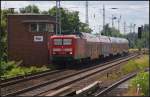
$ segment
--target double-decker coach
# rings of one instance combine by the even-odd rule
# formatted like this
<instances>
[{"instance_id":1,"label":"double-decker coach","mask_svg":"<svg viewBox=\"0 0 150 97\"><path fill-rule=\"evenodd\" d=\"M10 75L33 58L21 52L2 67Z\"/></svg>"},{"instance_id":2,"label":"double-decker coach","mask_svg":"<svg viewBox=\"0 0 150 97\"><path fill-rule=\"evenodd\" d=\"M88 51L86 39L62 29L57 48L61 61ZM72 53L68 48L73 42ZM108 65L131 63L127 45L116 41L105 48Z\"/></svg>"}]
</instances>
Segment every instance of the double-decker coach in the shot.
<instances>
[{"instance_id":1,"label":"double-decker coach","mask_svg":"<svg viewBox=\"0 0 150 97\"><path fill-rule=\"evenodd\" d=\"M52 55L51 56L51 60L54 62L59 62L66 61L64 62L79 61L89 60L98 59L104 57L106 57L112 55L122 54L123 53L128 52L128 40L121 38L112 37L104 36L93 35L88 33L85 33L81 32L81 33L69 35L56 35L50 36L50 44L49 50Z\"/></svg>"}]
</instances>

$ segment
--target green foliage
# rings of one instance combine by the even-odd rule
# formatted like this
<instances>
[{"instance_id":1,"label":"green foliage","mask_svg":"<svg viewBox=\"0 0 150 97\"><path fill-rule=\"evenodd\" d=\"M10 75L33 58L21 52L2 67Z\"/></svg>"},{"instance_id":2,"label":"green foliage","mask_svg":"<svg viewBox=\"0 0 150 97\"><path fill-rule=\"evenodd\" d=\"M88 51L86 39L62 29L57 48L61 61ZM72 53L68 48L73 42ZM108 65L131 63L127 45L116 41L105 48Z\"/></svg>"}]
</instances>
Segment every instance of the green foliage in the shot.
<instances>
[{"instance_id":1,"label":"green foliage","mask_svg":"<svg viewBox=\"0 0 150 97\"><path fill-rule=\"evenodd\" d=\"M14 68L9 71L7 71L3 76L2 74L2 78L10 78L15 77L20 75L24 75L25 74L22 68L20 67L16 67L18 68Z\"/></svg>"},{"instance_id":2,"label":"green foliage","mask_svg":"<svg viewBox=\"0 0 150 97\"><path fill-rule=\"evenodd\" d=\"M7 62L2 61L0 65L0 75L2 79L10 78L15 77L21 75L25 75L34 73L44 71L50 69L44 66L42 67L38 67L40 68L34 66L28 67L20 67L16 65L20 62L17 62L13 61Z\"/></svg>"},{"instance_id":3,"label":"green foliage","mask_svg":"<svg viewBox=\"0 0 150 97\"><path fill-rule=\"evenodd\" d=\"M7 62L1 61L0 64L0 76L1 76L8 71L12 70L11 69L16 67L16 63L13 61Z\"/></svg>"},{"instance_id":4,"label":"green foliage","mask_svg":"<svg viewBox=\"0 0 150 97\"><path fill-rule=\"evenodd\" d=\"M110 36L115 37L121 37L122 36L118 30L113 27L114 28L109 27L109 24L107 24L104 26L105 30L104 29L101 31L102 35Z\"/></svg>"},{"instance_id":5,"label":"green foliage","mask_svg":"<svg viewBox=\"0 0 150 97\"><path fill-rule=\"evenodd\" d=\"M69 34L75 32L80 32L78 31L83 32L89 32L90 33L92 31L87 24L81 23L79 19L79 12L75 11L72 12L67 10L68 9L60 8L61 16L61 25L62 33ZM51 16L56 16L56 7L51 8L53 9L49 9L49 11L48 11Z\"/></svg>"},{"instance_id":6,"label":"green foliage","mask_svg":"<svg viewBox=\"0 0 150 97\"><path fill-rule=\"evenodd\" d=\"M104 29L101 31L102 35L110 36L117 37L123 37L128 39L129 41L129 47L132 48L146 48L144 47L149 48L149 24L144 24L143 28L142 37L141 39L138 39L138 37L137 33L133 32L134 33L129 33L126 35L122 35L117 29L109 27L109 24L107 24L103 27L105 28L105 32Z\"/></svg>"},{"instance_id":7,"label":"green foliage","mask_svg":"<svg viewBox=\"0 0 150 97\"><path fill-rule=\"evenodd\" d=\"M141 58L135 60L131 60L126 64L122 67L122 70L124 74L126 74L134 71L138 69L140 70L144 70L145 68L149 66L149 59L148 55L146 55Z\"/></svg>"},{"instance_id":8,"label":"green foliage","mask_svg":"<svg viewBox=\"0 0 150 97\"><path fill-rule=\"evenodd\" d=\"M90 33L92 32L92 29L90 29L88 24L80 22L79 32L83 32Z\"/></svg>"},{"instance_id":9,"label":"green foliage","mask_svg":"<svg viewBox=\"0 0 150 97\"><path fill-rule=\"evenodd\" d=\"M11 13L8 11L10 10L3 9L5 10L1 10L1 23L0 30L1 28L0 37L0 61L5 60L3 61L7 61L7 34L6 30L7 26L6 21L7 23L7 17L6 19L7 14Z\"/></svg>"},{"instance_id":10,"label":"green foliage","mask_svg":"<svg viewBox=\"0 0 150 97\"><path fill-rule=\"evenodd\" d=\"M140 88L141 88L141 92L143 96L149 96L149 72L142 72L138 74L135 78L131 80L130 85L131 83L131 87L136 88L137 88L138 83Z\"/></svg>"},{"instance_id":11,"label":"green foliage","mask_svg":"<svg viewBox=\"0 0 150 97\"><path fill-rule=\"evenodd\" d=\"M42 11L41 14L43 14L47 15L48 13L48 11Z\"/></svg>"},{"instance_id":12,"label":"green foliage","mask_svg":"<svg viewBox=\"0 0 150 97\"><path fill-rule=\"evenodd\" d=\"M142 36L141 39L138 39L138 34L136 33L129 33L125 36L129 41L129 47L132 48L146 48L144 47L149 48L149 24L145 24L143 28Z\"/></svg>"},{"instance_id":13,"label":"green foliage","mask_svg":"<svg viewBox=\"0 0 150 97\"><path fill-rule=\"evenodd\" d=\"M24 8L20 8L20 13L39 13L39 8L35 5L29 5Z\"/></svg>"}]
</instances>

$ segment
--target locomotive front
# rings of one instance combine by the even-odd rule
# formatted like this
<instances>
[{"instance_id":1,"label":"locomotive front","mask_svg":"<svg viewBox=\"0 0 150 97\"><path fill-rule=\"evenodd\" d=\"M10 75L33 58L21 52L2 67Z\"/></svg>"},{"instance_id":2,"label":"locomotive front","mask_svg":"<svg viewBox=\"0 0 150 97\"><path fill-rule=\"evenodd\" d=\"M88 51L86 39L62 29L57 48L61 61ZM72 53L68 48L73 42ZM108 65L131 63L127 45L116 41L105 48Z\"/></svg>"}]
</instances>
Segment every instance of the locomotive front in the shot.
<instances>
[{"instance_id":1,"label":"locomotive front","mask_svg":"<svg viewBox=\"0 0 150 97\"><path fill-rule=\"evenodd\" d=\"M50 37L51 45L50 49L51 49L50 51L51 55L51 59L54 63L55 62L70 61L74 59L74 52L75 44L74 46L75 42L75 36L73 35L59 35L61 36L57 35L55 35Z\"/></svg>"}]
</instances>

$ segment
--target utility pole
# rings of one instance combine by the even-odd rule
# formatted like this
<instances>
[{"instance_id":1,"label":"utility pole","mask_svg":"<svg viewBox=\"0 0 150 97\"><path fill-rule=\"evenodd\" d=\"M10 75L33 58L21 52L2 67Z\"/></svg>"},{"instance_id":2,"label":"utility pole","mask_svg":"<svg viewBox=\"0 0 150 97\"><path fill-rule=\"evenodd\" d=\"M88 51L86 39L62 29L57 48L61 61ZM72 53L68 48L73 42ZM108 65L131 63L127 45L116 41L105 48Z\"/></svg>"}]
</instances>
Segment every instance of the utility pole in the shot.
<instances>
[{"instance_id":1,"label":"utility pole","mask_svg":"<svg viewBox=\"0 0 150 97\"><path fill-rule=\"evenodd\" d=\"M130 33L132 33L132 23L130 23Z\"/></svg>"},{"instance_id":2,"label":"utility pole","mask_svg":"<svg viewBox=\"0 0 150 97\"><path fill-rule=\"evenodd\" d=\"M61 34L61 13L60 4L60 0L59 2L59 34Z\"/></svg>"},{"instance_id":3,"label":"utility pole","mask_svg":"<svg viewBox=\"0 0 150 97\"><path fill-rule=\"evenodd\" d=\"M126 22L124 20L124 36L126 32Z\"/></svg>"},{"instance_id":4,"label":"utility pole","mask_svg":"<svg viewBox=\"0 0 150 97\"><path fill-rule=\"evenodd\" d=\"M102 25L99 25L99 32L100 36L101 34L100 26Z\"/></svg>"},{"instance_id":5,"label":"utility pole","mask_svg":"<svg viewBox=\"0 0 150 97\"><path fill-rule=\"evenodd\" d=\"M61 14L60 5L60 1L56 1L56 34L58 34L58 28L59 30L59 34L61 34Z\"/></svg>"},{"instance_id":6,"label":"utility pole","mask_svg":"<svg viewBox=\"0 0 150 97\"><path fill-rule=\"evenodd\" d=\"M56 0L56 36L58 33L58 1Z\"/></svg>"},{"instance_id":7,"label":"utility pole","mask_svg":"<svg viewBox=\"0 0 150 97\"><path fill-rule=\"evenodd\" d=\"M135 34L135 28L136 24L134 24L133 27L133 31Z\"/></svg>"},{"instance_id":8,"label":"utility pole","mask_svg":"<svg viewBox=\"0 0 150 97\"><path fill-rule=\"evenodd\" d=\"M112 29L114 26L113 16L114 17L112 14Z\"/></svg>"},{"instance_id":9,"label":"utility pole","mask_svg":"<svg viewBox=\"0 0 150 97\"><path fill-rule=\"evenodd\" d=\"M105 5L103 5L103 30L106 35L105 26Z\"/></svg>"},{"instance_id":10,"label":"utility pole","mask_svg":"<svg viewBox=\"0 0 150 97\"><path fill-rule=\"evenodd\" d=\"M86 24L90 25L89 24L88 17L88 2L87 0L85 5L86 7L85 14L86 12L86 19L85 20Z\"/></svg>"},{"instance_id":11,"label":"utility pole","mask_svg":"<svg viewBox=\"0 0 150 97\"><path fill-rule=\"evenodd\" d=\"M120 16L118 19L118 31L120 31L120 27L121 15Z\"/></svg>"}]
</instances>

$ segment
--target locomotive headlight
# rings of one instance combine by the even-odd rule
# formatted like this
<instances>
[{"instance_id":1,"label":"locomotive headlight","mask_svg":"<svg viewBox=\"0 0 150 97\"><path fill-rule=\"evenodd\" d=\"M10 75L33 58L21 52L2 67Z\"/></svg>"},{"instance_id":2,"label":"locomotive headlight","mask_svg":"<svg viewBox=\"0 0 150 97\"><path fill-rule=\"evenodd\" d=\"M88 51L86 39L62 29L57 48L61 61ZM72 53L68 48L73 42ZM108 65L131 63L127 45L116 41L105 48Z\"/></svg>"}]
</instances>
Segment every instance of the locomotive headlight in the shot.
<instances>
[{"instance_id":1,"label":"locomotive headlight","mask_svg":"<svg viewBox=\"0 0 150 97\"><path fill-rule=\"evenodd\" d=\"M69 53L72 54L72 52Z\"/></svg>"},{"instance_id":2,"label":"locomotive headlight","mask_svg":"<svg viewBox=\"0 0 150 97\"><path fill-rule=\"evenodd\" d=\"M59 48L53 48L53 51L61 51L61 49Z\"/></svg>"},{"instance_id":3,"label":"locomotive headlight","mask_svg":"<svg viewBox=\"0 0 150 97\"><path fill-rule=\"evenodd\" d=\"M56 52L53 52L53 54L56 54Z\"/></svg>"}]
</instances>

